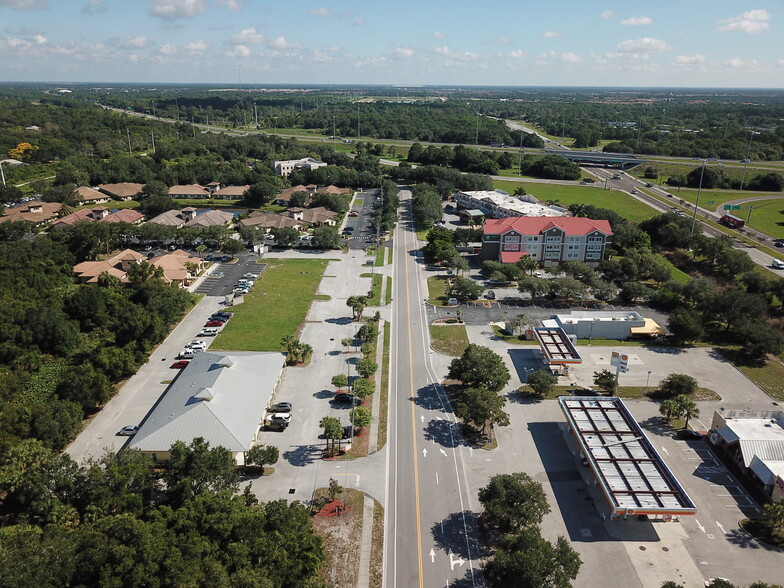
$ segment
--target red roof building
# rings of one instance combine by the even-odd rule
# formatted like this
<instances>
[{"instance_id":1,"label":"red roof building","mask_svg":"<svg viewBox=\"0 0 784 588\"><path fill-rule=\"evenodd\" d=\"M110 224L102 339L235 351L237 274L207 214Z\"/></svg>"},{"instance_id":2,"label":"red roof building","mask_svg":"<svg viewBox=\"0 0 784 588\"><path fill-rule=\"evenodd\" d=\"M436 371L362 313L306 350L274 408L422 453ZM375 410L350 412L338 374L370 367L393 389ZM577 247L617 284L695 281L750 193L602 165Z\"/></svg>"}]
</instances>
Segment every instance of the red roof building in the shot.
<instances>
[{"instance_id":1,"label":"red roof building","mask_svg":"<svg viewBox=\"0 0 784 588\"><path fill-rule=\"evenodd\" d=\"M481 260L491 260L506 263L515 263L525 254L545 266L555 266L567 261L581 261L591 265L596 265L604 259L607 246L611 243L612 231L608 221L590 219L579 217L509 217L501 219L490 219L485 222L482 248L480 254Z\"/></svg>"}]
</instances>

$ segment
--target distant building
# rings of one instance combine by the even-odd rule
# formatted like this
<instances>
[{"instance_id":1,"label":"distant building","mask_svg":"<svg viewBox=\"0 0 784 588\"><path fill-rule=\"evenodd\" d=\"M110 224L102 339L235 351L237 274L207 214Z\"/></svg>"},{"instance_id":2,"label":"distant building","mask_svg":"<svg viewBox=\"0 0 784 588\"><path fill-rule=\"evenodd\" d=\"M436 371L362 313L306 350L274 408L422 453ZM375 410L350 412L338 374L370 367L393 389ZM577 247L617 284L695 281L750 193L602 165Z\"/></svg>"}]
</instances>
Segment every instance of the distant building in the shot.
<instances>
[{"instance_id":1,"label":"distant building","mask_svg":"<svg viewBox=\"0 0 784 588\"><path fill-rule=\"evenodd\" d=\"M110 198L107 194L101 192L90 187L80 186L75 189L75 193L78 205L95 204L100 204L109 202Z\"/></svg>"},{"instance_id":2,"label":"distant building","mask_svg":"<svg viewBox=\"0 0 784 588\"><path fill-rule=\"evenodd\" d=\"M141 196L143 192L144 185L140 183L122 182L123 183L105 184L99 186L99 190L117 200L124 201L132 200Z\"/></svg>"},{"instance_id":3,"label":"distant building","mask_svg":"<svg viewBox=\"0 0 784 588\"><path fill-rule=\"evenodd\" d=\"M290 206L292 196L297 193L305 193L309 195L313 192L307 187L302 185L298 185L293 187L282 190L275 198L275 204L283 206Z\"/></svg>"},{"instance_id":4,"label":"distant building","mask_svg":"<svg viewBox=\"0 0 784 588\"><path fill-rule=\"evenodd\" d=\"M174 251L152 259L150 261L151 265L161 268L163 274L162 278L166 283L170 285L184 288L190 285L197 276L199 270L204 263L199 257L191 257L188 252L179 249Z\"/></svg>"},{"instance_id":5,"label":"distant building","mask_svg":"<svg viewBox=\"0 0 784 588\"><path fill-rule=\"evenodd\" d=\"M239 186L228 186L221 188L220 187L213 193L213 197L219 199L229 199L238 200L244 198L245 193L251 187L248 185L241 185Z\"/></svg>"},{"instance_id":6,"label":"distant building","mask_svg":"<svg viewBox=\"0 0 784 588\"><path fill-rule=\"evenodd\" d=\"M542 321L543 326L552 328L559 327L568 335L573 335L579 339L600 338L618 340L624 340L632 337L655 336L662 333L661 328L651 319L646 319L636 312L632 311L572 311L568 314L553 314L550 318Z\"/></svg>"},{"instance_id":7,"label":"distant building","mask_svg":"<svg viewBox=\"0 0 784 588\"><path fill-rule=\"evenodd\" d=\"M292 228L301 232L305 227L305 223L289 216L273 213L266 213L257 211L250 214L248 218L238 221L242 227L251 228L249 227L264 229L268 234L272 229Z\"/></svg>"},{"instance_id":8,"label":"distant building","mask_svg":"<svg viewBox=\"0 0 784 588\"><path fill-rule=\"evenodd\" d=\"M272 166L276 174L283 176L288 176L292 171L300 169L312 170L327 166L329 164L318 161L310 157L292 160L276 160L272 161Z\"/></svg>"},{"instance_id":9,"label":"distant building","mask_svg":"<svg viewBox=\"0 0 784 588\"><path fill-rule=\"evenodd\" d=\"M324 207L317 207L307 209L303 208L290 208L285 212L290 217L303 222L309 225L322 225L335 226L338 214Z\"/></svg>"},{"instance_id":10,"label":"distant building","mask_svg":"<svg viewBox=\"0 0 784 588\"><path fill-rule=\"evenodd\" d=\"M127 273L131 265L140 263L144 258L142 254L130 249L126 249L112 256L100 261L86 261L76 265L73 270L79 280L86 283L93 283L97 282L100 275L105 272L108 274L118 278L121 282L126 283L129 281Z\"/></svg>"},{"instance_id":11,"label":"distant building","mask_svg":"<svg viewBox=\"0 0 784 588\"><path fill-rule=\"evenodd\" d=\"M459 209L479 209L485 217L497 219L511 217L529 216L548 217L560 217L569 214L563 209L539 204L533 196L529 195L518 197L499 190L492 191L471 191L454 193L454 197Z\"/></svg>"},{"instance_id":12,"label":"distant building","mask_svg":"<svg viewBox=\"0 0 784 588\"><path fill-rule=\"evenodd\" d=\"M62 212L62 204L54 202L40 202L36 201L25 205L13 208L6 208L0 218L0 222L9 222L24 221L31 222L38 226L44 225L57 219Z\"/></svg>"},{"instance_id":13,"label":"distant building","mask_svg":"<svg viewBox=\"0 0 784 588\"><path fill-rule=\"evenodd\" d=\"M211 193L203 187L199 185L177 185L169 188L168 195L173 198L191 198L195 199L200 198L210 198Z\"/></svg>"},{"instance_id":14,"label":"distant building","mask_svg":"<svg viewBox=\"0 0 784 588\"><path fill-rule=\"evenodd\" d=\"M104 207L101 206L90 209L83 209L63 217L54 222L52 228L60 228L73 225L78 222L91 222L96 221L114 223L123 222L131 224L137 224L143 219L143 215L136 210L130 209L122 209L112 212Z\"/></svg>"},{"instance_id":15,"label":"distant building","mask_svg":"<svg viewBox=\"0 0 784 588\"><path fill-rule=\"evenodd\" d=\"M591 266L595 266L604 259L606 249L610 242L613 234L608 221L574 217L511 217L502 219L488 219L483 226L483 241L479 259L498 261L505 263L513 263L526 255L546 266L555 266L567 261L582 261Z\"/></svg>"},{"instance_id":16,"label":"distant building","mask_svg":"<svg viewBox=\"0 0 784 588\"><path fill-rule=\"evenodd\" d=\"M737 470L741 477L745 477L751 487L764 497L774 501L784 497L784 411L723 410L714 412L709 439L717 449Z\"/></svg>"}]
</instances>

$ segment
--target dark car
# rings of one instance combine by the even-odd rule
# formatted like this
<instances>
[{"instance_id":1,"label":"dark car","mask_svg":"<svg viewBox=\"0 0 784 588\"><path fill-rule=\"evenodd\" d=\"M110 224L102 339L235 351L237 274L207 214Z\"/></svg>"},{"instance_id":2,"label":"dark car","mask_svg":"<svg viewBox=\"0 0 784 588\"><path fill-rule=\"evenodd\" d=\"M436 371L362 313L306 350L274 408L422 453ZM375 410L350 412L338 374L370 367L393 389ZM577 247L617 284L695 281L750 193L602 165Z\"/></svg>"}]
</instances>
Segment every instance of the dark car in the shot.
<instances>
[{"instance_id":1,"label":"dark car","mask_svg":"<svg viewBox=\"0 0 784 588\"><path fill-rule=\"evenodd\" d=\"M226 321L232 317L233 313L227 312L225 312L221 311L223 312L218 312L211 315L210 319L213 320L222 320Z\"/></svg>"},{"instance_id":2,"label":"dark car","mask_svg":"<svg viewBox=\"0 0 784 588\"><path fill-rule=\"evenodd\" d=\"M220 320L211 320L204 324L205 327L221 327L224 325L224 321Z\"/></svg>"},{"instance_id":3,"label":"dark car","mask_svg":"<svg viewBox=\"0 0 784 588\"><path fill-rule=\"evenodd\" d=\"M343 427L343 439L347 439L351 438L353 433L355 432L355 428L351 425L347 425Z\"/></svg>"},{"instance_id":4,"label":"dark car","mask_svg":"<svg viewBox=\"0 0 784 588\"><path fill-rule=\"evenodd\" d=\"M488 290L486 294L486 299L489 300L495 300L496 296L494 291L492 290Z\"/></svg>"},{"instance_id":5,"label":"dark car","mask_svg":"<svg viewBox=\"0 0 784 588\"><path fill-rule=\"evenodd\" d=\"M279 413L284 413L291 412L292 408L292 404L289 402L280 402L270 407L270 412Z\"/></svg>"},{"instance_id":6,"label":"dark car","mask_svg":"<svg viewBox=\"0 0 784 588\"><path fill-rule=\"evenodd\" d=\"M676 434L676 438L686 440L702 440L702 434L697 431L692 430L688 429L681 429Z\"/></svg>"},{"instance_id":7,"label":"dark car","mask_svg":"<svg viewBox=\"0 0 784 588\"><path fill-rule=\"evenodd\" d=\"M784 248L784 241L781 241L779 240L774 242L774 246L778 248Z\"/></svg>"},{"instance_id":8,"label":"dark car","mask_svg":"<svg viewBox=\"0 0 784 588\"><path fill-rule=\"evenodd\" d=\"M335 403L344 404L353 404L355 400L354 395L346 393L338 393L334 395L333 400Z\"/></svg>"},{"instance_id":9,"label":"dark car","mask_svg":"<svg viewBox=\"0 0 784 588\"><path fill-rule=\"evenodd\" d=\"M181 360L173 363L170 367L172 369L182 369L186 367L189 363L189 361Z\"/></svg>"}]
</instances>

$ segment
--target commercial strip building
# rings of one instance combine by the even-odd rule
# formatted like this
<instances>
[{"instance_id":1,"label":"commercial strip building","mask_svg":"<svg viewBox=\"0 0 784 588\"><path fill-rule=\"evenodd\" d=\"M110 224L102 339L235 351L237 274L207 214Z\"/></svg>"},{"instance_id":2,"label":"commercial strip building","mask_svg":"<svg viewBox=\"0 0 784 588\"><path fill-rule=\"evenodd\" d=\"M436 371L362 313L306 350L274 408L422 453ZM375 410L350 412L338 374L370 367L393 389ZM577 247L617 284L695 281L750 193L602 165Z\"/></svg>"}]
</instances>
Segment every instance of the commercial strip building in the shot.
<instances>
[{"instance_id":1,"label":"commercial strip building","mask_svg":"<svg viewBox=\"0 0 784 588\"><path fill-rule=\"evenodd\" d=\"M499 190L491 191L477 191L455 192L454 197L459 209L471 209L481 211L485 217L496 219L511 217L530 216L553 217L567 216L568 212L562 208L543 205L538 203L535 197L530 195L514 196Z\"/></svg>"},{"instance_id":2,"label":"commercial strip building","mask_svg":"<svg viewBox=\"0 0 784 588\"><path fill-rule=\"evenodd\" d=\"M568 424L569 429L580 448L582 460L592 471L610 509L610 518L616 520L622 516L644 515L666 521L676 519L682 515L696 515L696 506L646 436L621 399L616 397L602 398L583 396L565 397L559 397L559 404Z\"/></svg>"},{"instance_id":3,"label":"commercial strip building","mask_svg":"<svg viewBox=\"0 0 784 588\"><path fill-rule=\"evenodd\" d=\"M542 320L542 326L553 328L561 328L567 335L573 335L579 339L603 338L605 339L622 340L634 337L655 337L664 333L661 327L652 319L645 318L635 311L578 311L574 310L567 314L553 314L550 319Z\"/></svg>"},{"instance_id":4,"label":"commercial strip building","mask_svg":"<svg viewBox=\"0 0 784 588\"><path fill-rule=\"evenodd\" d=\"M613 233L607 220L597 220L578 217L567 217L553 218L541 216L537 217L514 217L487 220L483 227L483 241L479 259L498 261L505 263L514 263L522 257L527 256L547 266L555 266L567 261L581 261L592 266L598 265L604 258L606 250L611 243Z\"/></svg>"},{"instance_id":5,"label":"commercial strip building","mask_svg":"<svg viewBox=\"0 0 784 588\"><path fill-rule=\"evenodd\" d=\"M776 500L784 497L784 411L723 410L714 412L709 439L716 449L735 470L739 476L760 499Z\"/></svg>"},{"instance_id":6,"label":"commercial strip building","mask_svg":"<svg viewBox=\"0 0 784 588\"><path fill-rule=\"evenodd\" d=\"M292 171L300 169L312 170L327 166L327 163L318 161L310 157L293 160L272 160L272 167L277 175L288 176Z\"/></svg>"},{"instance_id":7,"label":"commercial strip building","mask_svg":"<svg viewBox=\"0 0 784 588\"><path fill-rule=\"evenodd\" d=\"M222 446L229 450L238 465L243 465L245 455L255 444L268 407L271 403L283 371L285 354L276 352L213 352L205 351L196 354L165 392L129 443L129 447L150 455L158 462L170 460L170 447L179 440L189 445L195 438L203 438L212 447Z\"/></svg>"}]
</instances>

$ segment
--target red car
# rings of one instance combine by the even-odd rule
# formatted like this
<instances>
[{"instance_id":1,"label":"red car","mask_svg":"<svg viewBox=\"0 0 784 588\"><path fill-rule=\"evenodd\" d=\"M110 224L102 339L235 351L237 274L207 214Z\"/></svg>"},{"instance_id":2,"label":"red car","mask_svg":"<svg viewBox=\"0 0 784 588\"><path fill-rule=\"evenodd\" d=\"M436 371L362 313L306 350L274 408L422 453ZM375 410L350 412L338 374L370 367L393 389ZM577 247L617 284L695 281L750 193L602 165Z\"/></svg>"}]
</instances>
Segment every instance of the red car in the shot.
<instances>
[{"instance_id":1,"label":"red car","mask_svg":"<svg viewBox=\"0 0 784 588\"><path fill-rule=\"evenodd\" d=\"M204 326L207 327L219 327L223 326L224 322L216 320L212 320L207 322Z\"/></svg>"},{"instance_id":2,"label":"red car","mask_svg":"<svg viewBox=\"0 0 784 588\"><path fill-rule=\"evenodd\" d=\"M188 361L180 360L182 361L177 361L173 363L170 367L172 369L182 369L186 367L189 363L189 361Z\"/></svg>"}]
</instances>

